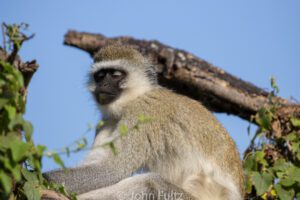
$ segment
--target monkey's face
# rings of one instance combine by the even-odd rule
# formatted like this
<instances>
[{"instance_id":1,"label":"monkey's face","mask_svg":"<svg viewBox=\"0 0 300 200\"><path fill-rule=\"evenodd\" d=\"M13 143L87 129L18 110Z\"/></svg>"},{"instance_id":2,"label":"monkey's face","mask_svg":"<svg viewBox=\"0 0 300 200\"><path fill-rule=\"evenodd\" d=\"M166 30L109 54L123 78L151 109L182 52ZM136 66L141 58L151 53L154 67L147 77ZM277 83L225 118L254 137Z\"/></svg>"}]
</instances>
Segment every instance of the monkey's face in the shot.
<instances>
[{"instance_id":1,"label":"monkey's face","mask_svg":"<svg viewBox=\"0 0 300 200\"><path fill-rule=\"evenodd\" d=\"M120 95L122 91L122 87L121 86L125 79L127 75L128 74L124 71L121 70L110 68L106 69L101 69L95 72L94 71L93 77L95 84L95 89L93 93L97 102L101 105L109 104L110 103L117 99Z\"/></svg>"}]
</instances>

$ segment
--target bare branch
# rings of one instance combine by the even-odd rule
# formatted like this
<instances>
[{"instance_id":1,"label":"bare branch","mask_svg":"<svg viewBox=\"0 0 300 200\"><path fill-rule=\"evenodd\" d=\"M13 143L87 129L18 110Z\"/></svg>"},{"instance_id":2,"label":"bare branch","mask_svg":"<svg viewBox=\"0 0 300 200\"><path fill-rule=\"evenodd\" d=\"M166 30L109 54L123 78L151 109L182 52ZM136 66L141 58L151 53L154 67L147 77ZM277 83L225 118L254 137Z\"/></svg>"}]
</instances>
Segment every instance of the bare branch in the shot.
<instances>
[{"instance_id":1,"label":"bare branch","mask_svg":"<svg viewBox=\"0 0 300 200\"><path fill-rule=\"evenodd\" d=\"M42 195L41 199L44 200L70 200L67 197L63 196L63 195L51 190L44 190L42 191Z\"/></svg>"}]
</instances>

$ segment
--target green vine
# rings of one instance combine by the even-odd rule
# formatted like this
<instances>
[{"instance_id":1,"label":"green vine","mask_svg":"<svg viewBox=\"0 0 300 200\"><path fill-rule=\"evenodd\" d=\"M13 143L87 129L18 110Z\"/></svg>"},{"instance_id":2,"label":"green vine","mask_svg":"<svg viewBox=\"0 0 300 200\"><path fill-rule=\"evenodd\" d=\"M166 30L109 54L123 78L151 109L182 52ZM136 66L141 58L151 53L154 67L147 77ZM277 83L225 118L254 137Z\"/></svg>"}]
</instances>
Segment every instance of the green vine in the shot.
<instances>
[{"instance_id":1,"label":"green vine","mask_svg":"<svg viewBox=\"0 0 300 200\"><path fill-rule=\"evenodd\" d=\"M275 114L280 105L273 100L279 91L274 78L271 78L271 85L273 89L269 98L271 106L266 108L262 108L254 117L255 122L259 125L259 127L250 145L245 154L244 165L244 170L246 177L246 198L256 200L262 199L267 200L271 200L275 199L286 200L300 199L300 134L300 118L290 117L284 122ZM281 127L283 124L290 128Z\"/></svg>"}]
</instances>

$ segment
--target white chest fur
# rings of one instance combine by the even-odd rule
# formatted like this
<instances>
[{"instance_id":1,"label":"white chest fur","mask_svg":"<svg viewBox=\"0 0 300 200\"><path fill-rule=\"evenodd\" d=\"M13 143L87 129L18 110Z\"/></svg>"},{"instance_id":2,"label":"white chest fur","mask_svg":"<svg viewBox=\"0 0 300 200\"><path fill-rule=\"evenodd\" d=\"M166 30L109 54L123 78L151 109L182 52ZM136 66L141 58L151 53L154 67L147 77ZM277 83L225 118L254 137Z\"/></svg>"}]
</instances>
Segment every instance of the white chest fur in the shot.
<instances>
[{"instance_id":1,"label":"white chest fur","mask_svg":"<svg viewBox=\"0 0 300 200\"><path fill-rule=\"evenodd\" d=\"M104 148L105 144L106 144L112 141L116 138L118 134L117 135L118 132L114 130L115 125L110 124L106 124L99 132L99 133L96 134L94 142L91 150L86 157L82 163L82 165L87 165L96 163L101 162L101 160L107 156L107 150L108 149Z\"/></svg>"}]
</instances>

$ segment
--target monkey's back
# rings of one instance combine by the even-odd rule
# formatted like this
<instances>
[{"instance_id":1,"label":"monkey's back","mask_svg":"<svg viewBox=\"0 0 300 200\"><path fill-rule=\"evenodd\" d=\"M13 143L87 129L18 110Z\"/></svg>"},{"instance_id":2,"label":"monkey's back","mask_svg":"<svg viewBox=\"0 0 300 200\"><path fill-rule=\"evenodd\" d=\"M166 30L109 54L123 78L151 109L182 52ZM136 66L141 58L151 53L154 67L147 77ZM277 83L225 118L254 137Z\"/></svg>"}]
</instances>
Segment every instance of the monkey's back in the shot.
<instances>
[{"instance_id":1,"label":"monkey's back","mask_svg":"<svg viewBox=\"0 0 300 200\"><path fill-rule=\"evenodd\" d=\"M243 173L239 154L233 141L227 132L214 116L214 115L198 102L181 95L176 94L166 89L160 88L153 90L138 98L133 102L126 109L128 113L134 113L138 110L140 114L151 118L152 128L146 131L147 138L159 148L153 150L153 158L147 163L150 171L158 172L171 181L184 187L184 184L188 184L204 178L201 176L207 173L212 173L212 177L217 179L221 177L224 178L223 174L229 174L229 177L224 177L232 180L242 196L243 192ZM190 177L191 180L185 180L185 177ZM179 174L175 178L174 174Z\"/></svg>"}]
</instances>

